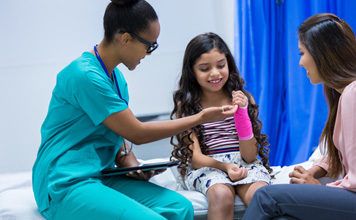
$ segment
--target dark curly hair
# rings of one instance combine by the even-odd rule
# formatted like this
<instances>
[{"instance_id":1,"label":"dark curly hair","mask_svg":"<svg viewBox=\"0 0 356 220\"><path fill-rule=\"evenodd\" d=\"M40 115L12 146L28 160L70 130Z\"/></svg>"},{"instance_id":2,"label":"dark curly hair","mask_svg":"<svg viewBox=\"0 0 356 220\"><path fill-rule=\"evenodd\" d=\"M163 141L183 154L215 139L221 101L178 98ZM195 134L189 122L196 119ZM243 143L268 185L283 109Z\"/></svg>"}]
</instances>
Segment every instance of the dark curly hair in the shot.
<instances>
[{"instance_id":1,"label":"dark curly hair","mask_svg":"<svg viewBox=\"0 0 356 220\"><path fill-rule=\"evenodd\" d=\"M200 103L201 89L195 77L193 67L198 58L203 54L206 53L215 48L226 56L229 70L229 77L223 88L232 100L232 91L240 90L247 96L249 104L248 107L248 113L251 120L254 136L257 141L256 146L259 150L258 153L264 166L265 166L270 173L273 171L270 169L268 156L269 150L267 147L269 145L266 134L261 134L262 124L258 117L259 113L258 106L250 101L253 99L252 95L243 88L245 81L241 78L233 57L228 47L221 37L214 33L204 33L206 34L201 34L192 39L187 46L184 57L181 77L179 81L179 87L173 94L174 108L169 117L173 120L173 117L180 118L187 116L193 115L201 111ZM204 136L203 137L204 128L202 125L198 125L171 138L170 142L174 147L172 154L171 159L175 158L180 160L181 164L179 166L182 177L186 175L187 169L192 158L192 150L188 147L194 142L189 138L192 132L196 133L201 149L203 154L208 154L209 150L205 143ZM177 143L174 142L176 138Z\"/></svg>"}]
</instances>

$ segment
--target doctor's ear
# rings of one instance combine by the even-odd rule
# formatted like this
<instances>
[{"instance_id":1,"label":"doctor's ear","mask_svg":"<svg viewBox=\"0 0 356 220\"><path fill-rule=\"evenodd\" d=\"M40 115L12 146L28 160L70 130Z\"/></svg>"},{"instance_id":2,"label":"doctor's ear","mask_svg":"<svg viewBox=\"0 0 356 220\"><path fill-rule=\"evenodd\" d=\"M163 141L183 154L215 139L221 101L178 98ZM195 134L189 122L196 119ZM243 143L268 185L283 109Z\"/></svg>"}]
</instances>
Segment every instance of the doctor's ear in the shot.
<instances>
[{"instance_id":1,"label":"doctor's ear","mask_svg":"<svg viewBox=\"0 0 356 220\"><path fill-rule=\"evenodd\" d=\"M119 42L123 44L127 44L131 39L132 41L132 36L128 33L118 33L116 36L116 38Z\"/></svg>"}]
</instances>

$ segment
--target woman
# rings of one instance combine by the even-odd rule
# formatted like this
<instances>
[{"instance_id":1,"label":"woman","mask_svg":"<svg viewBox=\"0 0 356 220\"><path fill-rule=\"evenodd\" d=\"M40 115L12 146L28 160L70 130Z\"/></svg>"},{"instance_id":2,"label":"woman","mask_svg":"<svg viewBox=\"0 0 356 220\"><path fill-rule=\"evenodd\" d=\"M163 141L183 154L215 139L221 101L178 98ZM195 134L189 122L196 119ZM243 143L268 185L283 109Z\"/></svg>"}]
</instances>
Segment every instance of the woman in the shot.
<instances>
[{"instance_id":1,"label":"woman","mask_svg":"<svg viewBox=\"0 0 356 220\"><path fill-rule=\"evenodd\" d=\"M299 48L301 53L300 66L305 68L312 84L324 83L324 91L329 110L328 118L319 142L325 141L324 147L328 155L316 161L313 167L307 170L300 166L295 167L294 171L290 174L292 185L275 185L263 187L256 192L247 210L243 219L338 219L349 220L356 218L356 98L356 43L355 34L347 23L333 14L324 13L312 16L303 22L298 30ZM342 178L325 186L316 179L326 175L336 178L342 173Z\"/></svg>"},{"instance_id":2,"label":"woman","mask_svg":"<svg viewBox=\"0 0 356 220\"><path fill-rule=\"evenodd\" d=\"M171 121L167 121L143 123L136 119L128 107L128 92L126 82L122 74L116 67L120 63L124 64L129 70L134 70L144 57L151 54L158 46L157 41L160 31L160 27L156 13L149 3L143 0L112 0L105 11L104 20L105 36L101 43L93 48L90 52L85 52L60 72L57 77L57 83L54 89L47 116L41 128L42 141L33 170L33 185L34 193L40 212L48 219L182 219L193 219L193 208L191 203L182 196L174 192L142 180L148 180L155 172L139 172L123 176L102 177L101 171L106 168L112 168L116 165L125 167L139 165L130 148L126 146L124 138L135 144L141 144L169 137L199 124L209 121L221 120L233 114L236 108L231 106L213 107L193 116Z\"/></svg>"}]
</instances>

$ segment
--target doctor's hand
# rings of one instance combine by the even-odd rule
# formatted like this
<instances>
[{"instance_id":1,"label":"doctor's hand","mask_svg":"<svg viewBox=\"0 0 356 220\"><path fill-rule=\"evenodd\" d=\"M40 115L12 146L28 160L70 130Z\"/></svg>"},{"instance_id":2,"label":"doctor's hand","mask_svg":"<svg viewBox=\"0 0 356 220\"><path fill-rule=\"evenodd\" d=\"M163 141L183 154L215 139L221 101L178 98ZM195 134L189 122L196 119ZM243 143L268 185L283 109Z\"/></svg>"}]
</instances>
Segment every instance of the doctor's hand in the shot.
<instances>
[{"instance_id":1,"label":"doctor's hand","mask_svg":"<svg viewBox=\"0 0 356 220\"><path fill-rule=\"evenodd\" d=\"M313 175L306 170L301 166L295 166L293 171L289 174L290 179L290 183L303 184L312 184L321 185L321 184L318 180L313 177Z\"/></svg>"},{"instance_id":2,"label":"doctor's hand","mask_svg":"<svg viewBox=\"0 0 356 220\"><path fill-rule=\"evenodd\" d=\"M247 177L248 171L248 170L244 168L239 168L236 164L232 164L232 163L228 165L227 173L232 182L237 181L243 179L246 177Z\"/></svg>"},{"instance_id":3,"label":"doctor's hand","mask_svg":"<svg viewBox=\"0 0 356 220\"><path fill-rule=\"evenodd\" d=\"M224 120L225 118L230 117L234 115L238 107L233 105L223 105L225 106L217 107L211 107L203 109L199 114L201 114L203 119L203 123L218 121Z\"/></svg>"},{"instance_id":4,"label":"doctor's hand","mask_svg":"<svg viewBox=\"0 0 356 220\"><path fill-rule=\"evenodd\" d=\"M147 181L152 177L161 173L162 173L168 169L161 169L159 170L151 170L147 171L137 170L137 172L130 172L125 175L127 176L138 180L142 180Z\"/></svg>"}]
</instances>

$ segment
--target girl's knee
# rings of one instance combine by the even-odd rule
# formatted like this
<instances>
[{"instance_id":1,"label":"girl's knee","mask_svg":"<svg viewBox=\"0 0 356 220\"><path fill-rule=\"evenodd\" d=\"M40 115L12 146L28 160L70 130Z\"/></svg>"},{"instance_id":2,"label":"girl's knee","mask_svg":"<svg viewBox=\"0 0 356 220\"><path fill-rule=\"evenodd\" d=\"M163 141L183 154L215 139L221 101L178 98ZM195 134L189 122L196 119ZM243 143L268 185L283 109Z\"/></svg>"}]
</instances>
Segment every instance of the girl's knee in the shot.
<instances>
[{"instance_id":1,"label":"girl's knee","mask_svg":"<svg viewBox=\"0 0 356 220\"><path fill-rule=\"evenodd\" d=\"M235 193L234 189L230 186L223 184L215 184L215 185L209 188L207 194L208 199L209 201L209 205L214 205L214 204L222 206L233 206L234 204L235 197Z\"/></svg>"}]
</instances>

